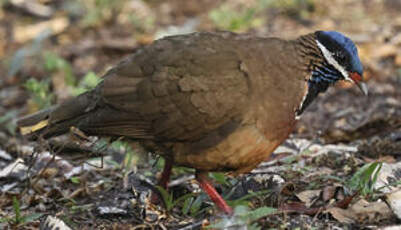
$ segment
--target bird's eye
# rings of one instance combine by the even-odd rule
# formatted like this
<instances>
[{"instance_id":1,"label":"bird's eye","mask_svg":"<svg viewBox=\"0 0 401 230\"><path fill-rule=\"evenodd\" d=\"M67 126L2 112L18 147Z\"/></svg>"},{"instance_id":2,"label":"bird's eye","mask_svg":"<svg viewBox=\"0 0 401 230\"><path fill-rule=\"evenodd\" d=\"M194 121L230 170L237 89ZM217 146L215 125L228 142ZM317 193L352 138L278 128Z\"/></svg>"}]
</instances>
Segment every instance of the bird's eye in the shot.
<instances>
[{"instance_id":1,"label":"bird's eye","mask_svg":"<svg viewBox=\"0 0 401 230\"><path fill-rule=\"evenodd\" d=\"M342 52L337 52L335 56L336 56L336 59L340 62L344 63L345 62L347 58L345 54Z\"/></svg>"}]
</instances>

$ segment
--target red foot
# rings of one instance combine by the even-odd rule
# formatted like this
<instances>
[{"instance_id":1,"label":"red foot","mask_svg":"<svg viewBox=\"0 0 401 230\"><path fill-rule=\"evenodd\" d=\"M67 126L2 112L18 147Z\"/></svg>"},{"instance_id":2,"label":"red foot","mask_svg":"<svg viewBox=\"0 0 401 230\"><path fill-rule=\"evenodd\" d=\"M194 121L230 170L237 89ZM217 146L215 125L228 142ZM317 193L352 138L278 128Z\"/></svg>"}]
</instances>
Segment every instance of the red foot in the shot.
<instances>
[{"instance_id":1,"label":"red foot","mask_svg":"<svg viewBox=\"0 0 401 230\"><path fill-rule=\"evenodd\" d=\"M233 210L232 209L215 189L208 179L207 177L207 173L203 172L197 172L196 174L196 178L199 183L201 187L209 196L212 201L218 206L220 210L224 211L227 215L231 215L233 214Z\"/></svg>"},{"instance_id":2,"label":"red foot","mask_svg":"<svg viewBox=\"0 0 401 230\"><path fill-rule=\"evenodd\" d=\"M171 173L173 163L171 159L166 158L164 168L160 179L159 180L158 185L166 190L167 190L167 188ZM151 201L154 205L155 204L159 203L159 195L153 192L151 195Z\"/></svg>"}]
</instances>

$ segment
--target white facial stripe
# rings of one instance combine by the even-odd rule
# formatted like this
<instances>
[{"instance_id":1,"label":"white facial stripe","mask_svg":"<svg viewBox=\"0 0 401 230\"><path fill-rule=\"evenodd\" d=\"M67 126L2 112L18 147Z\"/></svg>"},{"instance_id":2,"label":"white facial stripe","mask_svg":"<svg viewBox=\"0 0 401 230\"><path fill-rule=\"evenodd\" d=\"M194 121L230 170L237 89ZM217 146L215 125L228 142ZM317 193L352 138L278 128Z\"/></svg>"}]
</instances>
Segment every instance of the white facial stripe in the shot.
<instances>
[{"instance_id":1,"label":"white facial stripe","mask_svg":"<svg viewBox=\"0 0 401 230\"><path fill-rule=\"evenodd\" d=\"M317 39L316 41L318 46L322 52L324 56L328 62L330 64L333 66L344 76L345 80L352 81L352 80L349 76L348 72L335 60L331 52L324 47Z\"/></svg>"}]
</instances>

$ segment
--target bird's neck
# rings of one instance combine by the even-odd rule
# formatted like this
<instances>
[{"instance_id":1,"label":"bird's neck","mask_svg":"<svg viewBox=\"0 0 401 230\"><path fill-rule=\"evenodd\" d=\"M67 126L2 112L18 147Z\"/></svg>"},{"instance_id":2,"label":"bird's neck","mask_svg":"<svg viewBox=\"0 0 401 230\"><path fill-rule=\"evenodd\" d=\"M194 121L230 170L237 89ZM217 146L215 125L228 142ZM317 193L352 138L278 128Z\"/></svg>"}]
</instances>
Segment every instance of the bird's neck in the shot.
<instances>
[{"instance_id":1,"label":"bird's neck","mask_svg":"<svg viewBox=\"0 0 401 230\"><path fill-rule=\"evenodd\" d=\"M307 107L318 95L318 94L326 91L330 85L341 79L341 73L339 72L332 66L327 62L317 44L316 39L316 35L312 33L300 37L294 41L296 49L299 59L299 66L303 69L305 74L304 78L308 84L308 91L296 113L298 117Z\"/></svg>"},{"instance_id":2,"label":"bird's neck","mask_svg":"<svg viewBox=\"0 0 401 230\"><path fill-rule=\"evenodd\" d=\"M316 37L314 33L311 33L306 35L300 36L298 39L294 40L295 49L297 53L299 67L302 68L305 75L305 80L309 80L312 76L311 72L318 67L323 66L324 62L324 57L322 53L317 45L316 41Z\"/></svg>"}]
</instances>

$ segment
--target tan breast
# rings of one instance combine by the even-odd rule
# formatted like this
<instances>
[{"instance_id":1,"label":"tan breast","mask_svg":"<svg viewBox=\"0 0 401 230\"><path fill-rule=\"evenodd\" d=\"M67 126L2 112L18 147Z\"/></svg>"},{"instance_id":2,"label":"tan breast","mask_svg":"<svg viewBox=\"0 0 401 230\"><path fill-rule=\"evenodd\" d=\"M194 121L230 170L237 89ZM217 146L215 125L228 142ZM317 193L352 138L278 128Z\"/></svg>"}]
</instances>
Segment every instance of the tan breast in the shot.
<instances>
[{"instance_id":1,"label":"tan breast","mask_svg":"<svg viewBox=\"0 0 401 230\"><path fill-rule=\"evenodd\" d=\"M281 139L266 139L264 135L255 128L255 126L249 125L250 126L240 127L221 142L214 146L197 153L188 152L191 147L189 143L185 143L175 144L173 148L174 161L179 165L195 168L199 170L212 171L234 171L234 173L242 173L250 171L261 162L268 159L268 158L273 151L286 137L281 137Z\"/></svg>"}]
</instances>

